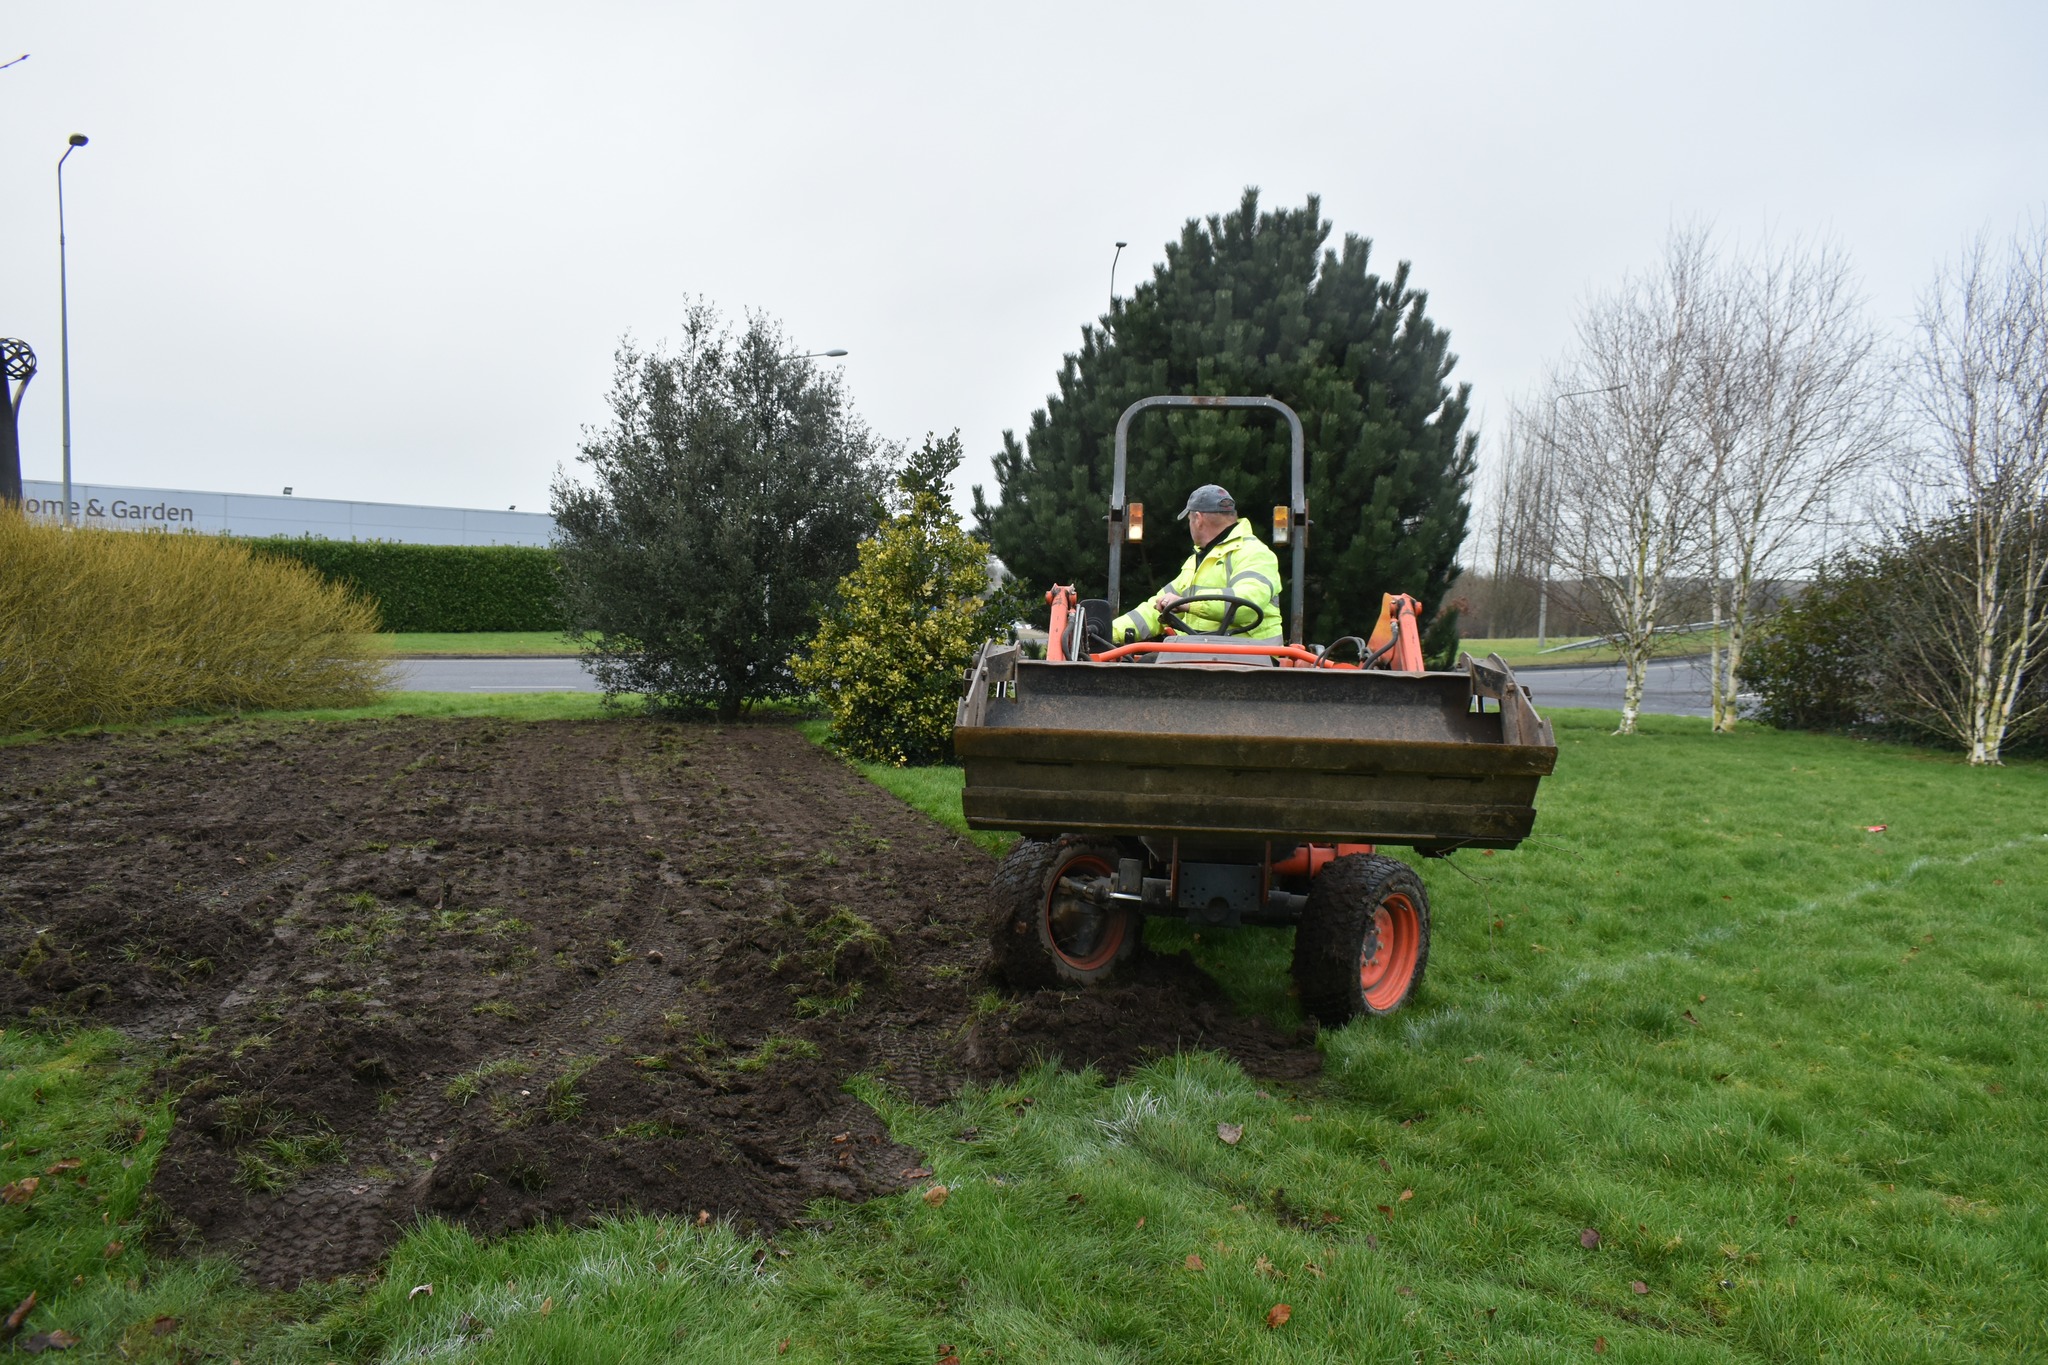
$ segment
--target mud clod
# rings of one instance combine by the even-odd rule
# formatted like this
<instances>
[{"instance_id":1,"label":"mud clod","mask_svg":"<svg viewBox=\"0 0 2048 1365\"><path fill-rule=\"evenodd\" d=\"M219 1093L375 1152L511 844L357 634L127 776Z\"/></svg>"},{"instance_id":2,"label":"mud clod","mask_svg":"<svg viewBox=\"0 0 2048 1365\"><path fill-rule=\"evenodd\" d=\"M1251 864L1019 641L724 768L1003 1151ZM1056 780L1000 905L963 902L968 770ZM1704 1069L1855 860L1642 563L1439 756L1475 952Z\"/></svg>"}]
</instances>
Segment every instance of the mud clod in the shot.
<instances>
[{"instance_id":1,"label":"mud clod","mask_svg":"<svg viewBox=\"0 0 2048 1365\"><path fill-rule=\"evenodd\" d=\"M1128 981L1082 993L1039 992L976 1011L987 984L982 932L993 863L977 849L878 791L786 726L395 721L289 727L220 726L52 741L5 750L0 783L0 1021L110 1023L165 1046L177 1117L154 1182L177 1241L240 1255L258 1282L281 1286L370 1267L416 1217L439 1214L486 1233L631 1209L725 1219L762 1232L796 1221L819 1196L854 1200L903 1191L922 1154L891 1142L876 1115L841 1087L865 1072L926 1103L1053 1055L1112 1074L1180 1047L1217 1047L1262 1075L1298 1077L1317 1068L1314 1045L1235 1015L1215 984L1183 957L1141 961Z\"/></svg>"}]
</instances>

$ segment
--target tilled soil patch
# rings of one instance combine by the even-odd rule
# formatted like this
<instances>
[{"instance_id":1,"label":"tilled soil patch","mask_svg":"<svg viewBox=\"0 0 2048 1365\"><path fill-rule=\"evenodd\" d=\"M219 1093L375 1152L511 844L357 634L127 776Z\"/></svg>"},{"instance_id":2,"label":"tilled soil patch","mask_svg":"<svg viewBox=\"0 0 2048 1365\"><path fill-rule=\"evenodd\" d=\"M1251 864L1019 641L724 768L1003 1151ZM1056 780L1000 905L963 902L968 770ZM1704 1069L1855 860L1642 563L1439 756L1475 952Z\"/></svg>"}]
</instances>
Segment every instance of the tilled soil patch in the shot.
<instances>
[{"instance_id":1,"label":"tilled soil patch","mask_svg":"<svg viewBox=\"0 0 2048 1365\"><path fill-rule=\"evenodd\" d=\"M874 788L788 727L406 720L344 724L230 725L0 748L0 1019L108 1022L169 1045L177 1119L153 1187L186 1241L240 1254L260 1283L288 1284L368 1267L416 1216L436 1212L484 1233L635 1208L774 1230L822 1195L852 1200L901 1189L918 1162L841 1083L866 1072L927 1103L1053 1054L1112 1073L1178 1047L1218 1047L1263 1075L1308 1075L1319 1063L1312 1044L1235 1015L1212 982L1183 957L1142 961L1126 982L1081 994L1039 993L976 1010L988 987L982 923L993 864L981 851Z\"/></svg>"}]
</instances>

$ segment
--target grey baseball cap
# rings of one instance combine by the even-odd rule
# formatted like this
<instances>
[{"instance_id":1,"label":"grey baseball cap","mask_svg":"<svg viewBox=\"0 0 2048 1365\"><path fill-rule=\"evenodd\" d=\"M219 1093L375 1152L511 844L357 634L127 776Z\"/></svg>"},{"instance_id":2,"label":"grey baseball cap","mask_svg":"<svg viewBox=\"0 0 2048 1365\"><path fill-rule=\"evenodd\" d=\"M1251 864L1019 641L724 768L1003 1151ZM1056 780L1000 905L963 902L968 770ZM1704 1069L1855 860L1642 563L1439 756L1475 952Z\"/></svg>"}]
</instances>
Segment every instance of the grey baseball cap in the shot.
<instances>
[{"instance_id":1,"label":"grey baseball cap","mask_svg":"<svg viewBox=\"0 0 2048 1365\"><path fill-rule=\"evenodd\" d=\"M1176 519L1186 519L1191 512L1236 514L1236 506L1230 493L1220 485L1208 484L1198 488L1191 493L1185 507Z\"/></svg>"}]
</instances>

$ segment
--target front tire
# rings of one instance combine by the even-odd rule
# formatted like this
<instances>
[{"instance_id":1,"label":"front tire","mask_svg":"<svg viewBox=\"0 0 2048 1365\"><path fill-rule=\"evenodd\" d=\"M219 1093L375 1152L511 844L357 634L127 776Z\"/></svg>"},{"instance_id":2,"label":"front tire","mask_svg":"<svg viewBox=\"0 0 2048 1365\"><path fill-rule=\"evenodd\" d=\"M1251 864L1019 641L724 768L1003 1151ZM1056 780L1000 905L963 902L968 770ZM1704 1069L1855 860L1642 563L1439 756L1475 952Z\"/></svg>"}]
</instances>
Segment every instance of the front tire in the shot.
<instances>
[{"instance_id":1,"label":"front tire","mask_svg":"<svg viewBox=\"0 0 2048 1365\"><path fill-rule=\"evenodd\" d=\"M1338 1027L1357 1017L1389 1015L1410 1000L1425 975L1430 942L1430 915L1426 893L1414 870L1399 860L1382 855L1356 854L1335 858L1314 878L1296 935L1292 970L1304 1009L1326 1026Z\"/></svg>"},{"instance_id":2,"label":"front tire","mask_svg":"<svg viewBox=\"0 0 2048 1365\"><path fill-rule=\"evenodd\" d=\"M1055 841L1021 841L1001 864L994 883L995 910L990 927L991 954L997 975L1014 988L1027 989L1094 982L1104 979L1135 952L1141 937L1142 915L1124 903L1097 905L1078 892L1102 879L1114 879L1121 852L1112 844L1066 835Z\"/></svg>"}]
</instances>

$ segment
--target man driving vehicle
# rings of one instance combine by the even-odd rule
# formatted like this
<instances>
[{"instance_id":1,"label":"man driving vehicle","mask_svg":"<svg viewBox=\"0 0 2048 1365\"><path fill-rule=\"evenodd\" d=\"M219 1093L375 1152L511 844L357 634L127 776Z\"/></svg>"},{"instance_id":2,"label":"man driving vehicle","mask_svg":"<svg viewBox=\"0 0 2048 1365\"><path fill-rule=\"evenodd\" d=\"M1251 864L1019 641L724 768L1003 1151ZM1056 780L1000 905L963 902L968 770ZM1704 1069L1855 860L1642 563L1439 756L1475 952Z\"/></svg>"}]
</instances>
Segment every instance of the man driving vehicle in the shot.
<instances>
[{"instance_id":1,"label":"man driving vehicle","mask_svg":"<svg viewBox=\"0 0 2048 1365\"><path fill-rule=\"evenodd\" d=\"M1252 642L1278 641L1285 638L1279 600L1279 569L1276 554L1255 535L1250 523L1239 518L1233 498L1225 488L1212 484L1195 489L1179 517L1188 521L1195 549L1174 579L1156 595L1115 620L1112 630L1115 644L1158 638L1164 632L1161 612L1171 612L1193 630L1220 633L1229 628L1234 638ZM1251 608L1212 601L1181 606L1187 599L1221 595L1238 598L1263 612L1255 622Z\"/></svg>"}]
</instances>

